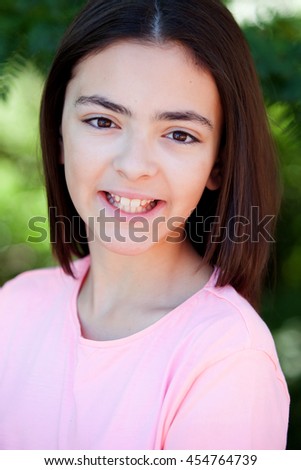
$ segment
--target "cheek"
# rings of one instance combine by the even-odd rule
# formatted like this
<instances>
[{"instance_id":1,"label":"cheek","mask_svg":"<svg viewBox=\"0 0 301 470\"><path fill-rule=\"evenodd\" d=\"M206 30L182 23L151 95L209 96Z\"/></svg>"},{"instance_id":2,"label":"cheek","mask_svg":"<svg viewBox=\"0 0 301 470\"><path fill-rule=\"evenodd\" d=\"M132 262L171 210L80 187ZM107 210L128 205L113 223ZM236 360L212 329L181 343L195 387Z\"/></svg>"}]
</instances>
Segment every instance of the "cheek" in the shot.
<instances>
[{"instance_id":1,"label":"cheek","mask_svg":"<svg viewBox=\"0 0 301 470\"><path fill-rule=\"evenodd\" d=\"M179 195L183 197L183 202L185 202L185 199L193 204L195 201L195 205L198 203L203 193L207 183L209 177L211 172L212 165L205 162L198 162L198 164L190 165L184 165L181 169L179 168L177 172L176 185Z\"/></svg>"},{"instance_id":2,"label":"cheek","mask_svg":"<svg viewBox=\"0 0 301 470\"><path fill-rule=\"evenodd\" d=\"M95 172L97 159L89 147L86 142L79 139L70 141L67 139L64 143L64 160L66 180L67 178L71 184L73 179L77 182L76 184L80 183L80 181L84 181L88 178Z\"/></svg>"},{"instance_id":3,"label":"cheek","mask_svg":"<svg viewBox=\"0 0 301 470\"><path fill-rule=\"evenodd\" d=\"M76 158L76 154L70 154L65 149L65 176L68 188L72 198L74 189L80 187L84 182L87 176L87 172L84 170L83 165L79 158Z\"/></svg>"},{"instance_id":4,"label":"cheek","mask_svg":"<svg viewBox=\"0 0 301 470\"><path fill-rule=\"evenodd\" d=\"M173 189L178 192L176 196L177 204L177 208L174 207L178 215L183 214L186 218L191 214L198 204L204 192L211 172L212 165L211 161L198 161L197 164L191 165L182 168L182 171L177 172L178 183Z\"/></svg>"},{"instance_id":5,"label":"cheek","mask_svg":"<svg viewBox=\"0 0 301 470\"><path fill-rule=\"evenodd\" d=\"M73 145L66 141L64 147L64 166L66 182L71 199L80 214L82 210L82 204L86 202L86 197L87 189L91 188L92 184L91 180L92 176L92 167L86 159L86 155L78 145Z\"/></svg>"}]
</instances>

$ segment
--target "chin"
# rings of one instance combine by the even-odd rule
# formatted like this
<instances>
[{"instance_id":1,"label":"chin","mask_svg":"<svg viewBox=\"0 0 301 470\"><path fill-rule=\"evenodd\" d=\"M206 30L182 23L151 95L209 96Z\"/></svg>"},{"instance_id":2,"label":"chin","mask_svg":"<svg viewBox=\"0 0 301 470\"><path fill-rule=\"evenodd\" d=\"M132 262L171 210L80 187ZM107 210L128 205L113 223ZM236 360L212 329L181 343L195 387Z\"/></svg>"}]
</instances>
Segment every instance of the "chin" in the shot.
<instances>
[{"instance_id":1,"label":"chin","mask_svg":"<svg viewBox=\"0 0 301 470\"><path fill-rule=\"evenodd\" d=\"M148 240L142 241L134 241L130 240L122 241L111 239L111 241L101 241L101 245L107 250L112 253L117 254L123 256L135 256L146 253L146 252L150 251L155 248L158 244L157 242L153 242Z\"/></svg>"}]
</instances>

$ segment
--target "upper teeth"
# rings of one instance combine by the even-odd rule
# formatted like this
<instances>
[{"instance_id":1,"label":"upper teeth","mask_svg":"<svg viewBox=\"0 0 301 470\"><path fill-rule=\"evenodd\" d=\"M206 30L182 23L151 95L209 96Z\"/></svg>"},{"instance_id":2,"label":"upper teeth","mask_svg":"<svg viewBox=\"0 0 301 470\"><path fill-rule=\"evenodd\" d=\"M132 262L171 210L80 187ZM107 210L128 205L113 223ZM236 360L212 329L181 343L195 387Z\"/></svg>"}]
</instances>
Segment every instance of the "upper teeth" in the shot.
<instances>
[{"instance_id":1,"label":"upper teeth","mask_svg":"<svg viewBox=\"0 0 301 470\"><path fill-rule=\"evenodd\" d=\"M125 197L122 197L113 193L107 193L107 197L109 201L110 202L116 207L125 210L125 211L134 213L135 212L145 212L151 209L155 206L155 201L153 200L130 199Z\"/></svg>"}]
</instances>

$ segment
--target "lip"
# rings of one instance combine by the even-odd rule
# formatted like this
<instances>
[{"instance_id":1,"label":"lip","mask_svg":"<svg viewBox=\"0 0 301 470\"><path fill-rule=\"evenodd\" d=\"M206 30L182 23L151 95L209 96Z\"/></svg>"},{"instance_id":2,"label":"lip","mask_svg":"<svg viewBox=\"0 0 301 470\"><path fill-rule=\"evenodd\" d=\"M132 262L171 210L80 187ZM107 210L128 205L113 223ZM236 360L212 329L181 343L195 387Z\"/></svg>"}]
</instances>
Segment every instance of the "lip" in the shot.
<instances>
[{"instance_id":1,"label":"lip","mask_svg":"<svg viewBox=\"0 0 301 470\"><path fill-rule=\"evenodd\" d=\"M116 195L130 199L149 200L158 200L158 198L146 194L133 192L128 191L112 190L106 190L101 192L114 194Z\"/></svg>"},{"instance_id":2,"label":"lip","mask_svg":"<svg viewBox=\"0 0 301 470\"><path fill-rule=\"evenodd\" d=\"M166 202L162 200L158 200L153 198L148 195L140 193L134 193L121 191L98 191L98 197L102 206L105 206L106 211L110 217L113 217L117 210L118 212L126 222L131 220L137 218L141 219L141 217L150 220L155 218L162 209L166 206ZM107 199L106 194L108 193L112 193L120 196L130 198L128 199L154 200L158 201L155 207L147 212L137 213L129 213L115 207L111 205Z\"/></svg>"}]
</instances>

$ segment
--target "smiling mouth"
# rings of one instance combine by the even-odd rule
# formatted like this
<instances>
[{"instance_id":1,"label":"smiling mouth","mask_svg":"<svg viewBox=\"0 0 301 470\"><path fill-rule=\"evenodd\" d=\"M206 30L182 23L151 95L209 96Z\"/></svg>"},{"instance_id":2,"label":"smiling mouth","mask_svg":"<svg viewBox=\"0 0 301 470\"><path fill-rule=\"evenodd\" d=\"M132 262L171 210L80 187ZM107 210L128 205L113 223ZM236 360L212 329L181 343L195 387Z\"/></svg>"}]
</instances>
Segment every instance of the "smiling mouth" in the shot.
<instances>
[{"instance_id":1,"label":"smiling mouth","mask_svg":"<svg viewBox=\"0 0 301 470\"><path fill-rule=\"evenodd\" d=\"M131 199L124 197L120 196L116 194L106 192L106 197L109 203L116 208L128 213L143 213L151 211L157 204L159 200L149 200Z\"/></svg>"}]
</instances>

